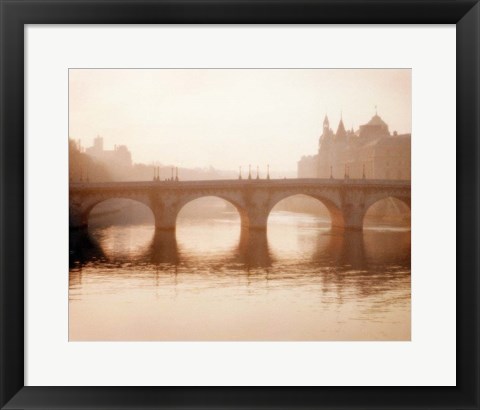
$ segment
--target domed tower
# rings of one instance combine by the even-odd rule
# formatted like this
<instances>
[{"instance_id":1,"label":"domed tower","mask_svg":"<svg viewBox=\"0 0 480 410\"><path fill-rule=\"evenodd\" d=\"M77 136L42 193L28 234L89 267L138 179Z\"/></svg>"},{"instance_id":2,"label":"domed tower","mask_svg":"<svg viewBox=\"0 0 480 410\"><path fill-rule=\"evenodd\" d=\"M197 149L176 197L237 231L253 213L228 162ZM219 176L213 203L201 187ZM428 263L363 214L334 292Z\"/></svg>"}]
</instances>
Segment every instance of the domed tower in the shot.
<instances>
[{"instance_id":1,"label":"domed tower","mask_svg":"<svg viewBox=\"0 0 480 410\"><path fill-rule=\"evenodd\" d=\"M390 136L389 127L378 114L376 111L375 114L368 123L360 127L360 137L369 137L373 138L386 137Z\"/></svg>"}]
</instances>

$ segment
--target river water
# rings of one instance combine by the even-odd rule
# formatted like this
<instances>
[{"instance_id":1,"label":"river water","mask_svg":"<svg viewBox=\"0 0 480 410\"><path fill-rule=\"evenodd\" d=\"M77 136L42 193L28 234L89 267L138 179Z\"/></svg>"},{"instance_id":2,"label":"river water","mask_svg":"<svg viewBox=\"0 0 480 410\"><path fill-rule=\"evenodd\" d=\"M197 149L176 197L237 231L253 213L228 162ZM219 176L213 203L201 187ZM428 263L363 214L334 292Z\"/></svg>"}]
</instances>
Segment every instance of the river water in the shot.
<instances>
[{"instance_id":1,"label":"river water","mask_svg":"<svg viewBox=\"0 0 480 410\"><path fill-rule=\"evenodd\" d=\"M176 233L157 232L151 223L92 227L87 232L72 232L70 239L69 306L69 340L74 341L185 341L248 340L252 341L391 340L411 340L411 319L410 228L390 226L371 226L360 232L339 232L330 229L328 219L317 216L287 212L272 212L269 218L267 234L242 234L238 216L230 211L213 218L179 217Z\"/></svg>"}]
</instances>

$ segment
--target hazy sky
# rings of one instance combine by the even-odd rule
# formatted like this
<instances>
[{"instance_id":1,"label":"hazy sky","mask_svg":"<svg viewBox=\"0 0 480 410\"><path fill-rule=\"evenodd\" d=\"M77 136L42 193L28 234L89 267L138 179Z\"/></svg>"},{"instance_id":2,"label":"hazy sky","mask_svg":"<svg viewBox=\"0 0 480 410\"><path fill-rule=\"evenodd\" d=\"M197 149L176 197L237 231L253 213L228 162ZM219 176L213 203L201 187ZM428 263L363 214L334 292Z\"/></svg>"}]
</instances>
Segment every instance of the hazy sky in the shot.
<instances>
[{"instance_id":1,"label":"hazy sky","mask_svg":"<svg viewBox=\"0 0 480 410\"><path fill-rule=\"evenodd\" d=\"M71 69L69 73L69 134L71 138L82 140L82 147L90 146L97 135L103 136L105 149L112 149L115 144L126 144L132 153L134 162L172 164L184 167L201 167L212 166L218 169L237 170L239 165L265 168L268 162L272 170L296 170L296 164L302 155L316 154L324 116L328 114L331 127L335 132L342 112L346 128L356 128L369 121L378 105L378 113L389 126L391 132L411 133L411 71L390 69L335 70L331 69L224 70L206 69L112 70Z\"/></svg>"}]
</instances>

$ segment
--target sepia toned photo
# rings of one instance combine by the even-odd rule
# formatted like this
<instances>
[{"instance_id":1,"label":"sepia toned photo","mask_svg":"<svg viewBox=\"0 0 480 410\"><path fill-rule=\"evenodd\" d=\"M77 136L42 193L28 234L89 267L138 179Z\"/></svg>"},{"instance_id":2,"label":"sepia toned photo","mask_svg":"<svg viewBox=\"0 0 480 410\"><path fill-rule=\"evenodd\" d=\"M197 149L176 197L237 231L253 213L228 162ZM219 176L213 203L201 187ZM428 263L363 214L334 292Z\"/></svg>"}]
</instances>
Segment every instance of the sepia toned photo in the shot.
<instances>
[{"instance_id":1,"label":"sepia toned photo","mask_svg":"<svg viewBox=\"0 0 480 410\"><path fill-rule=\"evenodd\" d=\"M411 69L69 69L69 290L69 341L411 341Z\"/></svg>"}]
</instances>

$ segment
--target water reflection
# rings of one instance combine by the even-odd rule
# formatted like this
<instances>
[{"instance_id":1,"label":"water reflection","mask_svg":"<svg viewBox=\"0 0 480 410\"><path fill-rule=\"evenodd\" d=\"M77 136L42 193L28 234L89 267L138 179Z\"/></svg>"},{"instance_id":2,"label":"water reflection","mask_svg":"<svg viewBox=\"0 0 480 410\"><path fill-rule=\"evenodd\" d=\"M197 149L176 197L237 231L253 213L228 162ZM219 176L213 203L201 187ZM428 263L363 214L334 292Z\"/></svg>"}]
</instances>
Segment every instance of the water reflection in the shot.
<instances>
[{"instance_id":1,"label":"water reflection","mask_svg":"<svg viewBox=\"0 0 480 410\"><path fill-rule=\"evenodd\" d=\"M357 270L361 270L366 268L365 250L363 232L355 231L344 231L333 229L332 230L320 232L315 238L315 250L313 254L312 261L323 266L334 266L337 268L344 268Z\"/></svg>"},{"instance_id":2,"label":"water reflection","mask_svg":"<svg viewBox=\"0 0 480 410\"><path fill-rule=\"evenodd\" d=\"M87 229L80 229L76 230L71 230L69 234L69 266L70 270L79 268L90 262L99 261L105 261L106 257L101 247L96 239L92 237Z\"/></svg>"},{"instance_id":3,"label":"water reflection","mask_svg":"<svg viewBox=\"0 0 480 410\"><path fill-rule=\"evenodd\" d=\"M266 231L254 231L242 230L240 236L239 244L236 250L236 255L239 262L243 264L245 269L249 270L252 268L267 268L272 266L272 258L268 242Z\"/></svg>"},{"instance_id":4,"label":"water reflection","mask_svg":"<svg viewBox=\"0 0 480 410\"><path fill-rule=\"evenodd\" d=\"M406 267L410 268L411 240L411 234L410 230L400 229L366 229L363 236L365 245L365 249L370 264L376 264L383 265L388 264Z\"/></svg>"},{"instance_id":5,"label":"water reflection","mask_svg":"<svg viewBox=\"0 0 480 410\"><path fill-rule=\"evenodd\" d=\"M277 215L269 223L269 232L236 230L231 220L202 221L185 219L177 232L157 231L151 226L114 226L70 233L70 336L72 340L408 340L410 336L410 231L405 229L367 229L363 232L333 231L324 221L314 217ZM136 330L126 336L118 323Z\"/></svg>"},{"instance_id":6,"label":"water reflection","mask_svg":"<svg viewBox=\"0 0 480 410\"><path fill-rule=\"evenodd\" d=\"M410 232L405 230L379 231L371 230L361 231L346 231L323 228L314 233L310 232L306 238L299 236L300 247L304 247L307 241L311 252L294 259L296 266L324 268L333 272L356 272L369 271L376 267L390 266L397 268L410 269ZM130 263L148 265L192 265L199 262L197 253L181 248L178 244L175 231L147 230L140 236L148 242L135 248L114 245L118 241L123 241L124 227L110 227L108 233L101 229L93 233L86 230L70 231L70 270L76 269L89 264L98 265ZM255 268L270 268L278 261L280 265L291 259L291 254L283 254L281 249L272 251L266 231L255 231L241 230L237 245L221 252L214 253L213 258L199 258L210 262L214 259L216 263L235 264L236 270L240 267L245 271ZM135 236L140 233L135 229Z\"/></svg>"},{"instance_id":7,"label":"water reflection","mask_svg":"<svg viewBox=\"0 0 480 410\"><path fill-rule=\"evenodd\" d=\"M155 265L162 264L169 264L178 265L180 256L176 236L174 231L169 231L155 230L153 238L145 256L145 260Z\"/></svg>"}]
</instances>

